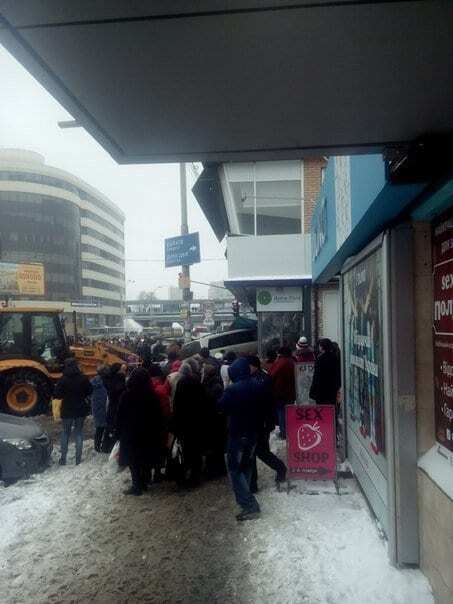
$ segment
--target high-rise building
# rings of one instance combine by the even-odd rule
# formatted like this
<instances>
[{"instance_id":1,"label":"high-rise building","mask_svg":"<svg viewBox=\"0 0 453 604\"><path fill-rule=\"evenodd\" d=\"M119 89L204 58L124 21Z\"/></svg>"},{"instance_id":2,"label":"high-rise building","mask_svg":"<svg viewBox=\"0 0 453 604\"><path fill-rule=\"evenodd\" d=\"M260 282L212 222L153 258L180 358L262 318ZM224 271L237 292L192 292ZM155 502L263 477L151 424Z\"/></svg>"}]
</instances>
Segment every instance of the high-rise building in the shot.
<instances>
[{"instance_id":1,"label":"high-rise building","mask_svg":"<svg viewBox=\"0 0 453 604\"><path fill-rule=\"evenodd\" d=\"M59 306L66 314L76 310L79 317L79 327L86 330L97 327L122 325L125 309L125 280L124 215L120 209L101 193L74 175L46 164L43 156L31 151L4 149L0 151L0 261L16 263L43 263L45 273L45 295L36 297L14 296L16 306L33 303L34 307Z\"/></svg>"}]
</instances>

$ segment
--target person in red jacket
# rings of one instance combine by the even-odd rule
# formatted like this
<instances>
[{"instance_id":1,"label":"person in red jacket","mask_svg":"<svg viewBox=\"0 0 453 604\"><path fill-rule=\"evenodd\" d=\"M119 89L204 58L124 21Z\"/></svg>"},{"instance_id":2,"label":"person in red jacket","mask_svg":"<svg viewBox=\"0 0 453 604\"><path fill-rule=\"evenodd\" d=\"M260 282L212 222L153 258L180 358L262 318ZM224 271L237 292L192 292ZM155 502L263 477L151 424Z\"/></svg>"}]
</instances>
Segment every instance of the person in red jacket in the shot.
<instances>
[{"instance_id":1,"label":"person in red jacket","mask_svg":"<svg viewBox=\"0 0 453 604\"><path fill-rule=\"evenodd\" d=\"M168 453L168 443L169 437L168 426L171 414L171 387L169 382L166 378L160 366L153 363L148 370L150 377L150 386L157 396L159 401L162 419L161 444L159 460L154 469L154 482L161 482L163 479L162 469L164 468Z\"/></svg>"},{"instance_id":2,"label":"person in red jacket","mask_svg":"<svg viewBox=\"0 0 453 604\"><path fill-rule=\"evenodd\" d=\"M295 377L295 363L290 348L284 346L279 349L277 359L273 364L270 370L270 374L272 378L274 399L276 403L281 439L286 439L286 425L285 406L294 403L296 398Z\"/></svg>"}]
</instances>

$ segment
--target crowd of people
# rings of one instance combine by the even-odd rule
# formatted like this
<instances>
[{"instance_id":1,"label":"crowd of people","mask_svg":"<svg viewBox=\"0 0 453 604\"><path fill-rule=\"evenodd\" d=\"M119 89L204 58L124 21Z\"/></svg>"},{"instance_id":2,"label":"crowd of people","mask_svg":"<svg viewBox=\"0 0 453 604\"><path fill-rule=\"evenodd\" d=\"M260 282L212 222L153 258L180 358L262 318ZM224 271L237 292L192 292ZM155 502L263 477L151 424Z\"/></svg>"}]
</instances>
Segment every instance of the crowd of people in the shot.
<instances>
[{"instance_id":1,"label":"crowd of people","mask_svg":"<svg viewBox=\"0 0 453 604\"><path fill-rule=\"evenodd\" d=\"M65 466L70 435L74 429L77 465L82 461L84 419L91 413L94 421L94 447L97 452L108 453L119 443L118 465L130 467L131 485L124 494L139 496L152 484L165 480L174 481L179 489L197 488L203 481L229 475L236 500L241 510L237 517L239 521L257 518L261 510L255 496L259 489L256 459L260 460L274 471L276 484L286 481L286 464L270 450L270 436L278 424L280 439L286 439L285 406L296 401L295 362L314 362L314 373L310 396L318 404L336 404L341 386L339 348L328 339L320 340L315 354L305 338L301 336L294 351L285 346L269 351L264 360L250 354L237 357L234 352L212 356L207 348L189 358L181 359L179 347L173 346L164 353L143 347L140 353L142 364L129 373L127 364L99 365L96 376L90 380L80 372L75 359L67 359L62 379L56 385L54 396L62 400L61 411L62 425L60 464Z\"/></svg>"}]
</instances>

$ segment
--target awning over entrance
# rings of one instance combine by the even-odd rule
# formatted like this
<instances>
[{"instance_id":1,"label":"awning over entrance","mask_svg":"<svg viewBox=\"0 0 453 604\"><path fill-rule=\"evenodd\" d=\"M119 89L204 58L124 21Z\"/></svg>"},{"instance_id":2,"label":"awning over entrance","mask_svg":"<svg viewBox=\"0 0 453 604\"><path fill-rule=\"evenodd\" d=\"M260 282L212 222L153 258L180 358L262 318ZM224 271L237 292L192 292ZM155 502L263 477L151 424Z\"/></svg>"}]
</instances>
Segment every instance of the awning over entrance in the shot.
<instances>
[{"instance_id":1,"label":"awning over entrance","mask_svg":"<svg viewBox=\"0 0 453 604\"><path fill-rule=\"evenodd\" d=\"M100 143L119 163L191 161L239 161L300 157L317 152L328 155L382 150L383 145L411 141L425 133L453 131L453 46L453 3L440 0L413 1L293 0L178 0L171 2L136 0L129 2L30 0L4 0L0 6L0 40Z\"/></svg>"}]
</instances>

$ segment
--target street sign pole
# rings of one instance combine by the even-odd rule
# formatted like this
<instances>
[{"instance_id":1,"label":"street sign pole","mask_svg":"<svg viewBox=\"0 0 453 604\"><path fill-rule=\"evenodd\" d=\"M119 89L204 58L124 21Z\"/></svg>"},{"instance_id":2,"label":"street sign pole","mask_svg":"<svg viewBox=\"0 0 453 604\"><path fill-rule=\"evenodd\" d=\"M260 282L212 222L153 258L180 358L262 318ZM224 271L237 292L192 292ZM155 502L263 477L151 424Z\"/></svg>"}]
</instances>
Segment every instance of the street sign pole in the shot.
<instances>
[{"instance_id":1,"label":"street sign pole","mask_svg":"<svg viewBox=\"0 0 453 604\"><path fill-rule=\"evenodd\" d=\"M186 168L185 163L180 163L180 185L181 207L181 235L188 235L189 231L188 226L187 197ZM191 298L190 281L190 265L182 265L182 274L189 286L183 288L183 300L186 305L187 303L187 312L185 313L184 324L184 338L187 343L191 340L191 331L192 327L190 315L190 302Z\"/></svg>"}]
</instances>

